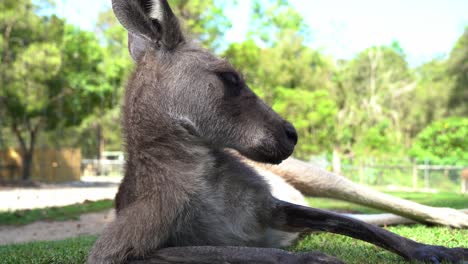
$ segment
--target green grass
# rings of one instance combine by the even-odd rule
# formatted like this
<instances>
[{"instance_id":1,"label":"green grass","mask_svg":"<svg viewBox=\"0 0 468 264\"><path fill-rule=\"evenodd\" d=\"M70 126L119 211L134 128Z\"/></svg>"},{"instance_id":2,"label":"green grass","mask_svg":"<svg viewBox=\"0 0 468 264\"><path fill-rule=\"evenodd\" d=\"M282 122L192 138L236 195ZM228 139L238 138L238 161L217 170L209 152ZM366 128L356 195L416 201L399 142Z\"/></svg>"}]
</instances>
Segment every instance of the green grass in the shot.
<instances>
[{"instance_id":1,"label":"green grass","mask_svg":"<svg viewBox=\"0 0 468 264\"><path fill-rule=\"evenodd\" d=\"M38 242L16 245L0 246L0 262L5 264L30 263L38 264L47 263L65 264L84 263L86 257L96 238L93 235L60 241L46 242ZM295 251L304 251L317 250L337 257L348 263L407 263L400 257L370 244L335 234L316 233L306 236L289 249ZM411 225L409 226L395 226L388 229L401 235L423 243L443 245L450 247L468 247L468 230L459 230L442 227L429 227L421 225ZM446 193L431 194L419 193L390 193L397 196L430 205L437 206L447 206L457 208L467 207L468 197L462 195ZM361 206L335 200L314 198L308 198L311 206L322 208L357 212L372 213L379 211ZM90 203L82 205L74 205L70 207L85 207L89 209L74 209L54 208L55 214L62 216L50 218L50 209L46 209L48 217L40 219L69 219L73 214L73 218L84 212L89 212ZM112 206L112 201L103 201L100 206L90 206L98 210L106 209ZM3 212L0 216L0 222L4 219ZM10 223L15 222L9 219ZM57 210L62 213L57 214ZM24 213L23 217L28 214Z\"/></svg>"},{"instance_id":2,"label":"green grass","mask_svg":"<svg viewBox=\"0 0 468 264\"><path fill-rule=\"evenodd\" d=\"M441 207L449 207L459 209L463 209L468 208L468 195L453 193L419 193L397 192L385 192L391 195L406 199L430 206ZM382 213L382 211L364 206L358 205L343 201L333 199L309 197L310 198L305 198L311 207L333 210L344 212L365 213L365 214L374 213Z\"/></svg>"},{"instance_id":3,"label":"green grass","mask_svg":"<svg viewBox=\"0 0 468 264\"><path fill-rule=\"evenodd\" d=\"M309 235L305 237L290 249L294 251L302 251L317 250L337 257L349 263L408 263L397 255L381 249L371 244L340 235L332 234L319 233L317 234ZM387 228L391 231L419 242L436 245L442 245L450 247L468 247L468 230L460 230L443 227L429 227L421 225L413 225L405 226L401 225ZM452 193L418 193L396 192L386 192L395 196L431 206L444 207L450 207L458 209L468 208L468 195ZM331 199L310 197L306 201L313 207L340 211L360 213L381 213L382 211L375 209L342 201Z\"/></svg>"},{"instance_id":4,"label":"green grass","mask_svg":"<svg viewBox=\"0 0 468 264\"><path fill-rule=\"evenodd\" d=\"M409 263L395 254L391 253L371 244L340 235L324 233L317 233L305 237L294 246L289 249L293 251L305 251L316 250L339 258L347 263L353 264L370 263ZM419 225L413 225L411 226L398 226L387 228L391 231L408 238L424 243L438 245L443 245L449 247L468 247L468 230L456 230L444 227L430 227Z\"/></svg>"},{"instance_id":5,"label":"green grass","mask_svg":"<svg viewBox=\"0 0 468 264\"><path fill-rule=\"evenodd\" d=\"M96 238L95 236L85 236L77 238L60 241L44 242L38 242L16 245L0 246L0 262L6 264L81 264L85 262L86 257ZM314 250L323 252L337 257L350 264L373 263L408 263L400 257L370 244L346 237L338 235L321 233L317 233L305 237L289 250L298 251L307 251ZM468 230L458 230L442 227L428 227L420 225L412 226L400 226L388 228L389 230L418 241L430 244L438 244L451 247L468 247Z\"/></svg>"},{"instance_id":6,"label":"green grass","mask_svg":"<svg viewBox=\"0 0 468 264\"><path fill-rule=\"evenodd\" d=\"M96 239L96 236L85 236L76 238L59 241L45 242L37 242L18 245L9 245L0 247L0 263L5 264L76 264L81 264L85 263L87 255L93 244Z\"/></svg>"},{"instance_id":7,"label":"green grass","mask_svg":"<svg viewBox=\"0 0 468 264\"><path fill-rule=\"evenodd\" d=\"M113 208L113 200L102 200L100 201L87 201L83 203L60 207L52 207L40 209L23 210L3 212L0 212L0 225L23 225L38 221L57 221L74 220L78 219L81 214L100 211Z\"/></svg>"}]
</instances>

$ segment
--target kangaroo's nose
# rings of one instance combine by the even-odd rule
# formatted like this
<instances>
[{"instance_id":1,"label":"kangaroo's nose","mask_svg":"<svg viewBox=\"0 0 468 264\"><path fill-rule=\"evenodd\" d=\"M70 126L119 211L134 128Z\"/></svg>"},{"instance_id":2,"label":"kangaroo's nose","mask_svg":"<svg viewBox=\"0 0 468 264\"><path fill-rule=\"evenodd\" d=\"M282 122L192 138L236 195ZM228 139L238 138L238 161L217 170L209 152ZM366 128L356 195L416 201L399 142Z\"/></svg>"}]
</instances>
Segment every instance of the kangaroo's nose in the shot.
<instances>
[{"instance_id":1,"label":"kangaroo's nose","mask_svg":"<svg viewBox=\"0 0 468 264\"><path fill-rule=\"evenodd\" d=\"M297 144L298 140L298 135L293 125L288 122L288 123L285 124L284 128L287 136L290 140L294 142L295 146Z\"/></svg>"}]
</instances>

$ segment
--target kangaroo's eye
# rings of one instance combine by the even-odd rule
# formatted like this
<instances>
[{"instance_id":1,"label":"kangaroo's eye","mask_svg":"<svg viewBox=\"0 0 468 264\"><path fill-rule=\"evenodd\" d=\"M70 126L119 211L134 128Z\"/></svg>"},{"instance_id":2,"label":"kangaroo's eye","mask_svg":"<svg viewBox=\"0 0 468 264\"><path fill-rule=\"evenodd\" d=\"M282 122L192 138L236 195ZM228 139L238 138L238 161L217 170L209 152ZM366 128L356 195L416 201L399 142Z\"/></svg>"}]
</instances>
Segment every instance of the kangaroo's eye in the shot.
<instances>
[{"instance_id":1,"label":"kangaroo's eye","mask_svg":"<svg viewBox=\"0 0 468 264\"><path fill-rule=\"evenodd\" d=\"M238 73L234 72L223 72L218 74L221 80L225 83L225 95L228 97L234 97L239 96L244 85L242 80Z\"/></svg>"},{"instance_id":2,"label":"kangaroo's eye","mask_svg":"<svg viewBox=\"0 0 468 264\"><path fill-rule=\"evenodd\" d=\"M223 81L227 82L229 85L236 86L240 86L241 84L241 80L240 76L237 73L233 72L223 72L219 74Z\"/></svg>"}]
</instances>

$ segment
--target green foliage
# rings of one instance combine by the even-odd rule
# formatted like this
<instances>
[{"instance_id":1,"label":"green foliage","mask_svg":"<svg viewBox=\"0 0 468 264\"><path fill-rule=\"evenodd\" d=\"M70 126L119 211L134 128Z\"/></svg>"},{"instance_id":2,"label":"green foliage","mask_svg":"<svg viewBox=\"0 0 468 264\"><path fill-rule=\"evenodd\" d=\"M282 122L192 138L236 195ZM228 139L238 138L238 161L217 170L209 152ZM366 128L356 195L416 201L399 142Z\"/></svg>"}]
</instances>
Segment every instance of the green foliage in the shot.
<instances>
[{"instance_id":1,"label":"green foliage","mask_svg":"<svg viewBox=\"0 0 468 264\"><path fill-rule=\"evenodd\" d=\"M464 115L468 115L468 71L468 26L462 35L457 42L450 55L449 62L449 72L451 76L455 79L455 85L450 95L450 105L453 109L454 114Z\"/></svg>"},{"instance_id":2,"label":"green foliage","mask_svg":"<svg viewBox=\"0 0 468 264\"><path fill-rule=\"evenodd\" d=\"M71 26L66 26L64 34L64 40L62 52L62 58L63 64L58 75L48 83L48 94L54 98L61 98L58 100L49 100L48 108L46 111L48 120L47 124L49 129L53 129L59 126L68 126L79 125L83 119L92 114L96 107L109 107L113 104L112 96L116 88L110 80L109 76L113 71L108 72L105 64L104 51L95 35L90 32L85 32Z\"/></svg>"},{"instance_id":3,"label":"green foliage","mask_svg":"<svg viewBox=\"0 0 468 264\"><path fill-rule=\"evenodd\" d=\"M401 263L412 263L405 260L401 257L395 254L365 242L359 241L352 238L334 234L326 233L315 234L307 235L294 246L290 248L290 250L302 252L316 250L331 255L335 256L347 263L353 264L370 263L386 263L390 264ZM419 242L436 245L443 245L449 247L468 247L466 237L468 234L468 230L456 230L446 227L429 227L421 225L414 225L410 226L400 226L390 227L387 229L404 237L408 237Z\"/></svg>"},{"instance_id":4,"label":"green foliage","mask_svg":"<svg viewBox=\"0 0 468 264\"><path fill-rule=\"evenodd\" d=\"M7 71L11 78L11 82L9 82L5 93L8 97L9 101L6 105L8 112L14 112L20 115L27 116L31 118L41 116L43 110L47 105L47 81L55 77L58 73L62 63L59 49L55 43L34 43L18 54L16 59L12 64L12 68Z\"/></svg>"},{"instance_id":5,"label":"green foliage","mask_svg":"<svg viewBox=\"0 0 468 264\"><path fill-rule=\"evenodd\" d=\"M61 33L65 23L55 16L40 16L35 13L40 9L29 0L14 1L8 0L1 3L0 16L0 37L2 45L0 49L0 82L2 86L0 92L0 112L4 117L1 124L2 128L8 128L16 138L20 146L22 157L22 178L25 180L29 179L33 152L39 131L43 129L47 120L43 117L53 99L50 95L48 82L54 79L58 75L63 64L60 52L62 45Z\"/></svg>"},{"instance_id":6,"label":"green foliage","mask_svg":"<svg viewBox=\"0 0 468 264\"><path fill-rule=\"evenodd\" d=\"M122 81L124 64L115 61L107 58L111 58L93 33L83 31L75 27L68 25L62 20L53 15L49 16L38 15L36 6L29 0L22 0L14 3L7 2L6 9L0 10L0 16L7 19L0 24L0 32L5 32L2 37L3 47L0 54L2 75L1 83L0 98L5 98L0 111L6 115L2 125L10 129L20 144L23 162L23 179L29 178L33 150L40 132L56 130L78 125L98 107L102 109L108 108L114 103L113 96L115 89Z\"/></svg>"},{"instance_id":7,"label":"green foliage","mask_svg":"<svg viewBox=\"0 0 468 264\"><path fill-rule=\"evenodd\" d=\"M402 139L401 127L404 122L406 102L408 102L411 92L414 88L413 76L405 60L403 52L394 45L390 47L385 46L369 48L358 54L356 58L348 62L343 62L339 67L338 72L335 76L335 84L332 89L334 97L340 108L338 118L339 126L337 140L337 148L344 152L354 152L363 155L381 155L390 151L394 153L398 151L395 145L402 145Z\"/></svg>"},{"instance_id":8,"label":"green foliage","mask_svg":"<svg viewBox=\"0 0 468 264\"><path fill-rule=\"evenodd\" d=\"M299 135L299 143L294 154L297 157L307 159L313 154L321 153L332 148L335 131L335 117L337 113L337 108L334 101L330 97L327 91L323 90L314 91L314 92L298 89L291 89L280 87L275 90L276 94L276 99L273 105L273 109L288 120L292 121Z\"/></svg>"},{"instance_id":9,"label":"green foliage","mask_svg":"<svg viewBox=\"0 0 468 264\"><path fill-rule=\"evenodd\" d=\"M395 143L398 139L398 135L396 135L390 119L382 119L375 124L371 126L366 131L361 131L360 140L355 145L355 152L364 156L374 155L375 156L383 155L385 153L390 154L397 153L399 150L398 145L395 145Z\"/></svg>"},{"instance_id":10,"label":"green foliage","mask_svg":"<svg viewBox=\"0 0 468 264\"><path fill-rule=\"evenodd\" d=\"M2 89L0 95L8 99L3 106L3 111L7 113L7 122L15 123L19 126L17 118L33 119L41 116L44 109L47 105L47 82L57 76L62 63L60 51L61 44L60 39L60 33L63 28L63 21L55 17L40 17L34 14L35 7L27 0L13 2L8 1L4 3L5 7L0 14L4 19L0 24L0 32L6 32L2 36L3 43L0 55L2 62L0 66L3 74L1 75ZM20 21L21 17L26 17L26 21Z\"/></svg>"},{"instance_id":11,"label":"green foliage","mask_svg":"<svg viewBox=\"0 0 468 264\"><path fill-rule=\"evenodd\" d=\"M323 152L329 153L333 150L353 156L395 156L405 152L416 135L431 122L445 117L450 114L448 103L453 84L452 78L447 73L447 63L443 61L432 61L413 71L407 64L404 51L396 40L388 46L372 47L363 51L350 61L342 61L337 65L319 52L308 47L303 35L307 30L303 20L287 1L275 0L253 1L253 12L249 38L244 42L231 44L223 55L242 71L247 82L258 95L295 125L300 132L300 139L295 156L303 158ZM324 105L330 105L330 111L315 112L321 117L308 120L313 117L309 112L324 108L310 105L315 91L323 91L327 93L326 97L321 97L319 101L325 100ZM329 117L332 111L335 118ZM319 136L314 140L314 133ZM330 126L330 122L334 122L334 126ZM284 14L295 14L290 16Z\"/></svg>"},{"instance_id":12,"label":"green foliage","mask_svg":"<svg viewBox=\"0 0 468 264\"><path fill-rule=\"evenodd\" d=\"M419 133L410 151L411 155L421 162L426 160L434 164L465 165L468 164L468 118L453 117L444 120L436 121Z\"/></svg>"},{"instance_id":13,"label":"green foliage","mask_svg":"<svg viewBox=\"0 0 468 264\"><path fill-rule=\"evenodd\" d=\"M412 140L421 130L434 121L445 118L449 113L449 108L447 107L449 103L449 97L453 88L453 80L447 73L447 61L433 60L417 68L415 72L417 80L416 88L411 92L407 102L404 102L407 106L405 111L406 115L403 119L402 128L407 137L407 141Z\"/></svg>"}]
</instances>

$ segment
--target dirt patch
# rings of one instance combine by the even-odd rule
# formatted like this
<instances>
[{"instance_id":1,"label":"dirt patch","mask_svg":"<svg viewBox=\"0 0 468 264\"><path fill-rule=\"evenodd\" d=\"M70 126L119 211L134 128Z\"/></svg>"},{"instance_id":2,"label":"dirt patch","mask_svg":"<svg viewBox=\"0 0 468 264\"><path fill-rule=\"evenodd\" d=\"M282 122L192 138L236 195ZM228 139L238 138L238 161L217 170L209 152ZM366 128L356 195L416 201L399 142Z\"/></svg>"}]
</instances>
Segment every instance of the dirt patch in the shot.
<instances>
[{"instance_id":1,"label":"dirt patch","mask_svg":"<svg viewBox=\"0 0 468 264\"><path fill-rule=\"evenodd\" d=\"M17 185L13 184L0 186L0 211L12 211L38 208L62 206L92 201L111 199L115 197L121 178L95 177L85 177L82 181L54 184L36 183L32 185ZM108 223L114 219L114 210L101 211L103 212L84 214L80 216L79 220L71 221L40 221L30 224L22 226L0 226L0 245L38 241L59 240L84 235L95 235L100 234L106 225Z\"/></svg>"},{"instance_id":2,"label":"dirt patch","mask_svg":"<svg viewBox=\"0 0 468 264\"><path fill-rule=\"evenodd\" d=\"M100 234L107 224L115 218L115 213L113 209L102 212L86 214L80 216L80 219L75 221L55 221L49 222L39 221L28 225L16 227L10 226L0 226L0 245L29 242L34 241L44 241L59 240L76 237L82 235L96 235Z\"/></svg>"},{"instance_id":3,"label":"dirt patch","mask_svg":"<svg viewBox=\"0 0 468 264\"><path fill-rule=\"evenodd\" d=\"M0 186L0 211L11 211L59 206L63 206L72 204L81 203L87 200L92 201L111 199L115 197L121 178L103 178L95 177L85 179L81 181L58 184L42 184L32 187L4 186Z\"/></svg>"}]
</instances>

